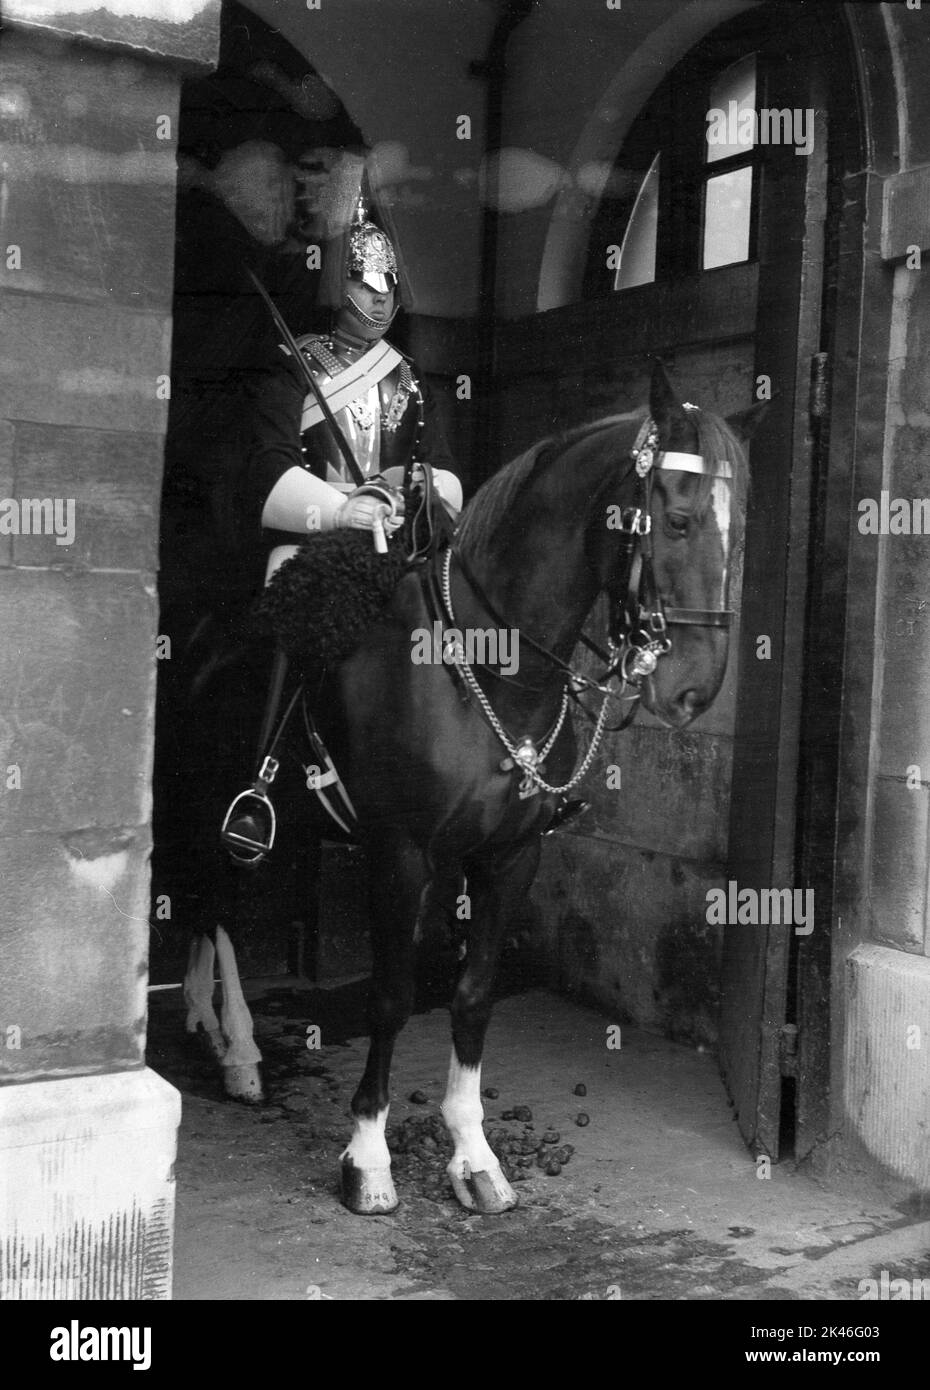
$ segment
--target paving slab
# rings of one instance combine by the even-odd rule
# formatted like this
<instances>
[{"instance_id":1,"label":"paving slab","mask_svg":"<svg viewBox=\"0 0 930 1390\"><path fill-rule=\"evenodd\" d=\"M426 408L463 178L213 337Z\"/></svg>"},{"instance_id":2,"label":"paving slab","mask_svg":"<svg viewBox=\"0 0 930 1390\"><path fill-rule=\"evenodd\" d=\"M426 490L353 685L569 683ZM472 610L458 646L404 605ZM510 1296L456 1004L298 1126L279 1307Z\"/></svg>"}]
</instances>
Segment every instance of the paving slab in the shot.
<instances>
[{"instance_id":1,"label":"paving slab","mask_svg":"<svg viewBox=\"0 0 930 1390\"><path fill-rule=\"evenodd\" d=\"M532 1162L519 1170L520 1207L504 1216L480 1218L459 1208L445 1179L442 1132L435 1124L449 1053L449 1011L437 1008L412 1018L397 1044L389 1140L408 1133L420 1137L393 1165L402 1207L392 1217L354 1218L338 1202L338 1156L349 1135L348 1105L362 1069L367 1044L358 1027L359 995L279 988L250 989L269 1096L257 1109L228 1103L204 1055L183 1037L179 996L155 996L147 1061L182 1089L175 1283L176 1299L445 1300L860 1300L868 1278L930 1279L930 1224L875 1185L828 1186L782 1161L764 1178L740 1136L713 1056L630 1028L610 1035L610 1019L538 989L499 1001L489 1031L482 1085L499 1093L486 1101L486 1129L535 1143L552 1129L575 1150L558 1175L548 1176ZM502 1119L517 1106L530 1108L531 1122ZM320 1047L306 1045L312 1024L320 1028Z\"/></svg>"}]
</instances>

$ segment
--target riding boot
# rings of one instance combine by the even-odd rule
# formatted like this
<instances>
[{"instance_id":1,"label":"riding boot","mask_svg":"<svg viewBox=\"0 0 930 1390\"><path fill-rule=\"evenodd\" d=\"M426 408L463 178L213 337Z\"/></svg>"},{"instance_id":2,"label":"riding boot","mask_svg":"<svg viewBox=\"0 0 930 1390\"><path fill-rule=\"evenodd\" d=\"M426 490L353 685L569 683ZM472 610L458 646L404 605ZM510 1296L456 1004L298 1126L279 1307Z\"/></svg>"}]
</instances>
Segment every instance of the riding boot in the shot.
<instances>
[{"instance_id":1,"label":"riding boot","mask_svg":"<svg viewBox=\"0 0 930 1390\"><path fill-rule=\"evenodd\" d=\"M236 796L227 811L220 833L220 838L234 862L241 866L255 867L265 859L273 846L276 830L276 816L268 795L279 768L279 761L272 755L293 707L295 694L273 739L272 732L280 707L288 665L287 657L279 647L275 651L257 751L259 770L251 789Z\"/></svg>"}]
</instances>

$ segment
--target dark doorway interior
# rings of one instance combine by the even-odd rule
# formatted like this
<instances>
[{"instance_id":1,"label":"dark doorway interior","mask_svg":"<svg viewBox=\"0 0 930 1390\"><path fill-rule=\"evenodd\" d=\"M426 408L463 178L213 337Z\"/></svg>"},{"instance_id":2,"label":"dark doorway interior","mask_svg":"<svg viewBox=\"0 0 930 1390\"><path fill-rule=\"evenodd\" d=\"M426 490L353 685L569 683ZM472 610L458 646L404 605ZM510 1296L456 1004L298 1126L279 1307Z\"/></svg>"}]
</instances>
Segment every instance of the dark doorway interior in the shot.
<instances>
[{"instance_id":1,"label":"dark doorway interior","mask_svg":"<svg viewBox=\"0 0 930 1390\"><path fill-rule=\"evenodd\" d=\"M276 798L280 827L273 859L254 871L232 867L218 840L219 826L231 797L251 782L272 653L268 641L252 627L249 608L262 583L264 559L256 524L247 517L248 386L257 368L276 349L271 322L246 272L258 274L295 334L323 327L316 305L320 261L307 253L309 243L322 243L321 191L335 162L365 155L364 139L338 99L304 58L258 17L231 0L223 6L220 62L215 75L185 81L181 99L171 391L160 543L161 657L158 667L155 773L151 979L157 984L181 979L191 930L234 920L243 974L275 975L302 970L314 914L315 856L306 827L306 800L297 755L285 750Z\"/></svg>"}]
</instances>

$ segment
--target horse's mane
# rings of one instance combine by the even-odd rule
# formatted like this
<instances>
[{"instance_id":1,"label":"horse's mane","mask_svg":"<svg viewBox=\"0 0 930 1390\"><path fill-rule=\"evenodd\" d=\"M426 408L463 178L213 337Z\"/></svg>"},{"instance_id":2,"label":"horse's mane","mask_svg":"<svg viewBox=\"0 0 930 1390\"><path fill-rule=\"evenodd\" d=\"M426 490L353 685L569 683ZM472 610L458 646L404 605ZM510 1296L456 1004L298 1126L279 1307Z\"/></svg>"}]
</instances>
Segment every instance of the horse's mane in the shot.
<instances>
[{"instance_id":1,"label":"horse's mane","mask_svg":"<svg viewBox=\"0 0 930 1390\"><path fill-rule=\"evenodd\" d=\"M457 546L468 559L475 560L490 549L497 524L507 518L517 498L534 477L541 473L548 463L588 436L619 423L632 423L643 416L635 413L605 417L556 434L539 441L500 469L482 484L465 508L457 532Z\"/></svg>"},{"instance_id":2,"label":"horse's mane","mask_svg":"<svg viewBox=\"0 0 930 1390\"><path fill-rule=\"evenodd\" d=\"M548 463L588 437L621 425L639 426L647 416L641 411L607 416L561 432L538 442L500 469L481 486L465 508L457 532L457 544L468 559L475 560L490 547L497 524L508 516L517 498ZM733 476L731 519L741 534L744 525L749 473L744 446L721 416L695 409L689 415L697 430L699 452L705 460L730 462ZM703 520L713 495L714 477L702 474L699 479L695 505L696 520Z\"/></svg>"},{"instance_id":3,"label":"horse's mane","mask_svg":"<svg viewBox=\"0 0 930 1390\"><path fill-rule=\"evenodd\" d=\"M516 498L535 471L540 460L549 450L554 440L544 438L501 468L483 483L464 509L457 531L457 546L473 556L482 541L486 541L498 521L508 515Z\"/></svg>"}]
</instances>

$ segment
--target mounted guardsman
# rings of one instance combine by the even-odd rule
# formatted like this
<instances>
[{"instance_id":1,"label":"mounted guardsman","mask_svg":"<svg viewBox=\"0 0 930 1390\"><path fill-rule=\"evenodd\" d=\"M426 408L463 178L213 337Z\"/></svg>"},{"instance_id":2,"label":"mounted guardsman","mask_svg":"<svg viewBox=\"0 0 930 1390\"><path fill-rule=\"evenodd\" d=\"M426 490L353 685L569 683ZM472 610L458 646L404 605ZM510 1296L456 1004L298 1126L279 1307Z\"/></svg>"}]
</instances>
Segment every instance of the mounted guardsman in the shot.
<instances>
[{"instance_id":1,"label":"mounted guardsman","mask_svg":"<svg viewBox=\"0 0 930 1390\"><path fill-rule=\"evenodd\" d=\"M269 570L275 569L309 533L347 527L394 532L402 523L402 502L399 491L407 461L430 463L436 490L449 510L456 515L462 506L462 491L428 388L419 381L412 361L386 340L386 333L401 306L397 254L387 234L366 218L361 200L350 233L333 332L328 335L305 335L296 343L321 392L308 392L306 376L287 344L281 344L281 362L260 382L257 395L250 481L262 505L261 523L271 547ZM338 436L347 443L356 467L352 469Z\"/></svg>"},{"instance_id":2,"label":"mounted guardsman","mask_svg":"<svg viewBox=\"0 0 930 1390\"><path fill-rule=\"evenodd\" d=\"M387 233L367 219L361 197L342 252L325 267L321 298L335 309L333 332L293 338L278 319L285 341L279 343L275 361L255 380L249 487L268 550L266 583L310 535L350 528L372 531L375 548L386 551L386 539L403 525L405 471L411 469L414 486L422 463L429 464L430 486L454 520L462 506L462 491L428 387L419 380L413 362L384 338L398 311L402 294L397 254ZM284 685L284 658L277 657L260 741L259 768L253 787L234 799L221 833L234 859L256 864L273 844L276 818L267 793L278 767L270 741ZM311 787L341 826L352 820L352 808L317 733L310 736L327 771ZM340 260L335 278L330 267Z\"/></svg>"}]
</instances>

